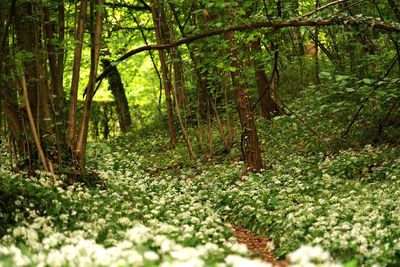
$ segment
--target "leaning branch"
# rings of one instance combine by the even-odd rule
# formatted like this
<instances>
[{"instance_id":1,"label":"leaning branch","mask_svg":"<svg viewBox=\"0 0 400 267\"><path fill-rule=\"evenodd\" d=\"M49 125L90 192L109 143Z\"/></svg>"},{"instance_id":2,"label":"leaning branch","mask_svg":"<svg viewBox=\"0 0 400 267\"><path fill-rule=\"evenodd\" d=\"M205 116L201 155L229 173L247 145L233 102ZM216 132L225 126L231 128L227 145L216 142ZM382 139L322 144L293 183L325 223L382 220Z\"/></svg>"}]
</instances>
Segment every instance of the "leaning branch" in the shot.
<instances>
[{"instance_id":1,"label":"leaning branch","mask_svg":"<svg viewBox=\"0 0 400 267\"><path fill-rule=\"evenodd\" d=\"M343 18L338 18L315 20L300 20L276 21L263 21L254 23L232 26L232 27L213 30L185 38L175 42L164 44L141 46L126 53L115 61L117 63L127 59L134 55L144 51L167 49L177 47L181 45L191 43L201 39L226 33L227 32L253 30L263 28L275 28L298 27L306 26L307 27L339 25L350 25L348 26L365 25L371 27L372 29L398 33L400 34L400 26L386 23L370 19L364 20L352 17L341 17ZM102 72L96 79L96 82L103 80L113 68L109 67Z\"/></svg>"},{"instance_id":2,"label":"leaning branch","mask_svg":"<svg viewBox=\"0 0 400 267\"><path fill-rule=\"evenodd\" d=\"M345 2L345 0L336 0L338 1L334 1L327 4L312 11L301 16L302 18L306 18L310 16L327 8L333 5Z\"/></svg>"},{"instance_id":3,"label":"leaning branch","mask_svg":"<svg viewBox=\"0 0 400 267\"><path fill-rule=\"evenodd\" d=\"M125 8L130 10L143 11L151 11L151 10L148 5L144 6L133 5L121 3L105 3L105 6L113 8Z\"/></svg>"}]
</instances>

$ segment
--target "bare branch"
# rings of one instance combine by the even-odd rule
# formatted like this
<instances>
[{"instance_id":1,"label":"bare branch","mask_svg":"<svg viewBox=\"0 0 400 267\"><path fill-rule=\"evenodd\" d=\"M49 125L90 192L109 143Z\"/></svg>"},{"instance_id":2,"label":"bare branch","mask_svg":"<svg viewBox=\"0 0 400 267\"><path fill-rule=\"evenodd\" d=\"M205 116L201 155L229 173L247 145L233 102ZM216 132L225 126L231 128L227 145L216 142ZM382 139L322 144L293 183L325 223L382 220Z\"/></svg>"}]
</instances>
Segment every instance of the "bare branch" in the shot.
<instances>
[{"instance_id":1,"label":"bare branch","mask_svg":"<svg viewBox=\"0 0 400 267\"><path fill-rule=\"evenodd\" d=\"M127 4L123 3L116 3L112 2L114 3L105 3L105 6L113 8L126 8L130 10L143 11L149 11L151 10L148 5L144 6L140 6Z\"/></svg>"},{"instance_id":2,"label":"bare branch","mask_svg":"<svg viewBox=\"0 0 400 267\"><path fill-rule=\"evenodd\" d=\"M338 1L334 1L329 3L314 10L301 16L302 18L306 18L310 16L327 8L333 5L341 3L347 1L345 0L336 0Z\"/></svg>"},{"instance_id":3,"label":"bare branch","mask_svg":"<svg viewBox=\"0 0 400 267\"><path fill-rule=\"evenodd\" d=\"M253 30L263 28L275 28L298 27L306 26L307 27L341 25L347 25L351 26L356 25L365 25L377 30L399 33L400 35L400 26L386 23L374 20L362 20L352 17L342 17L340 18L314 20L303 20L273 21L262 21L254 23L237 25L232 27L213 30L185 38L175 42L163 44L142 46L134 49L128 52L116 60L117 63L127 59L134 55L144 51L167 49L190 43L205 38L222 34L227 32ZM107 68L97 77L96 82L101 81L110 72L112 68Z\"/></svg>"}]
</instances>

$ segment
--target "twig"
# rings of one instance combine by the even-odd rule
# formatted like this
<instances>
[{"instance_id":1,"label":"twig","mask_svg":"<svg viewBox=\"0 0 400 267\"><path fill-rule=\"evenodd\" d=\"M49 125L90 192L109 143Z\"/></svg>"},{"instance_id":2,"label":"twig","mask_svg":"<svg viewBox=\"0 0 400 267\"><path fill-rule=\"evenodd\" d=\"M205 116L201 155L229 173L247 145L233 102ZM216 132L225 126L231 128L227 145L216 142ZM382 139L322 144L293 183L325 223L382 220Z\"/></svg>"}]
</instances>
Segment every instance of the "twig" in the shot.
<instances>
[{"instance_id":1,"label":"twig","mask_svg":"<svg viewBox=\"0 0 400 267\"><path fill-rule=\"evenodd\" d=\"M301 18L306 18L310 16L327 8L333 5L341 3L347 1L345 0L336 0L338 1L334 1L329 3L314 10L301 16Z\"/></svg>"},{"instance_id":2,"label":"twig","mask_svg":"<svg viewBox=\"0 0 400 267\"><path fill-rule=\"evenodd\" d=\"M157 76L159 80L159 96L158 107L159 111L161 111L161 107L162 91L162 79L159 71L155 62L154 56L153 55L151 51L149 49L149 55L151 59L153 66L156 72ZM132 12L130 12L131 15L137 25L140 30L143 40L147 46L148 45L149 45L146 37L144 33L143 28L140 24L136 17L134 16Z\"/></svg>"},{"instance_id":3,"label":"twig","mask_svg":"<svg viewBox=\"0 0 400 267\"><path fill-rule=\"evenodd\" d=\"M356 145L355 144L346 139L336 136L332 136L325 134L319 132L314 129L306 120L302 118L289 108L285 103L280 97L278 94L275 94L275 95L283 107L284 108L292 115L302 124L311 132L317 137L318 141L322 143L322 137L339 140L347 143L354 147Z\"/></svg>"},{"instance_id":4,"label":"twig","mask_svg":"<svg viewBox=\"0 0 400 267\"><path fill-rule=\"evenodd\" d=\"M385 121L387 120L392 112L396 106L400 101L400 98L397 98L394 102L393 104L387 113L379 124L378 127L378 132L376 138L379 138L381 136L384 126Z\"/></svg>"},{"instance_id":5,"label":"twig","mask_svg":"<svg viewBox=\"0 0 400 267\"><path fill-rule=\"evenodd\" d=\"M379 79L375 82L376 84L366 98L364 98L362 102L357 111L353 117L346 130L342 135L342 138L345 138L348 134L349 133L351 128L355 122L357 120L360 113L365 106L368 101L375 92L381 85L382 84L378 84L378 81L380 81L387 77L397 61L398 59L399 61L399 56L396 56L393 61L391 65L383 77Z\"/></svg>"},{"instance_id":6,"label":"twig","mask_svg":"<svg viewBox=\"0 0 400 267\"><path fill-rule=\"evenodd\" d=\"M37 148L39 156L43 166L44 170L48 172L49 170L46 157L42 148L34 120L30 104L29 102L28 91L24 74L21 77L21 83L23 91L23 95L25 100L25 104L30 124L32 135L34 139L35 144Z\"/></svg>"}]
</instances>

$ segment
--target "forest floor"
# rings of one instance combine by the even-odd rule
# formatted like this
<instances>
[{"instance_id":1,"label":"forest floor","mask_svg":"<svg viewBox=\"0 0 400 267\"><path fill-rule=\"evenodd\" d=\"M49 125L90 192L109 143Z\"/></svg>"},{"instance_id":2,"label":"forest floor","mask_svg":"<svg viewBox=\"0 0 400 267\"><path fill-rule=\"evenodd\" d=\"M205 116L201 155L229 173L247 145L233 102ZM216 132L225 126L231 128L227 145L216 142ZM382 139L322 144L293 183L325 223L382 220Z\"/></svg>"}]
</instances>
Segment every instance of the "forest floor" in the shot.
<instances>
[{"instance_id":1,"label":"forest floor","mask_svg":"<svg viewBox=\"0 0 400 267\"><path fill-rule=\"evenodd\" d=\"M289 261L278 261L273 253L274 243L241 227L233 226L233 220L221 217L217 211L216 199L210 197L212 183L206 181L207 168L213 168L210 164L184 169L176 165L179 171L188 171L187 176L177 173L171 176L169 165L158 166L168 171L160 172L149 164L149 160L157 160L159 155L151 153L142 153L136 149L128 150L123 139L109 143L99 143L90 147L90 164L98 173L93 176L82 177L80 181L71 184L65 176L55 178L45 173L38 172L36 177L10 173L3 164L1 169L2 187L9 190L4 192L9 202L2 206L2 221L13 221L4 232L4 236L0 240L0 266L252 266L287 266ZM297 261L308 262L315 261L329 263L330 258L327 253L317 248L316 254L310 256L306 253L293 259L292 265ZM236 164L233 172L237 173L242 167L241 163ZM193 171L200 174L193 179ZM175 159L181 157L177 153Z\"/></svg>"},{"instance_id":2,"label":"forest floor","mask_svg":"<svg viewBox=\"0 0 400 267\"><path fill-rule=\"evenodd\" d=\"M367 114L355 123L347 141L333 135L343 132L354 112L353 97L341 93L335 80L331 80L335 89L330 97L325 91L329 86L304 90L290 108L297 111L297 116L278 116L271 120L259 120L257 124L266 168L262 172L243 175L244 165L240 158L240 146L236 144L230 153L212 157L199 153L202 147L194 146L198 160L190 161L183 141L174 149L170 149L168 137L153 128L140 130L108 141L93 142L88 145L87 163L89 167L89 175L81 177L78 182L71 182L71 177L61 176L55 178L46 173L38 172L34 176L10 172L10 161L7 144L0 145L0 266L187 266L337 266L400 266L400 150L397 137L400 132L395 126L387 126L381 143L368 144L375 132ZM215 138L213 144L214 151L222 151L222 144Z\"/></svg>"}]
</instances>

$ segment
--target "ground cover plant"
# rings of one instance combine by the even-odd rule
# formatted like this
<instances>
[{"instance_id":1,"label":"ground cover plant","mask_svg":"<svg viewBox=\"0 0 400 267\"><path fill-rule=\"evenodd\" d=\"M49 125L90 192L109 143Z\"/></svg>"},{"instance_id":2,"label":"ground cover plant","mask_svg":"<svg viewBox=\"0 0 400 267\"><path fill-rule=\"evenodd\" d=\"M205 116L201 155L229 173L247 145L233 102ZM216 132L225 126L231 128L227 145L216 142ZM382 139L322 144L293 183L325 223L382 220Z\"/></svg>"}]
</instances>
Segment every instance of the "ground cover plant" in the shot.
<instances>
[{"instance_id":1,"label":"ground cover plant","mask_svg":"<svg viewBox=\"0 0 400 267\"><path fill-rule=\"evenodd\" d=\"M54 177L44 172L38 172L34 175L10 173L10 157L2 157L1 174L2 204L0 255L0 263L5 266L77 266L248 266L268 266L260 260L250 258L245 246L237 243L232 235L231 225L239 225L270 239L277 257L290 257L293 266L306 266L311 262L325 266L373 266L396 266L400 249L399 192L400 159L398 147L389 145L361 145L357 148L342 148L333 153L331 140L325 140L330 146L323 146L297 117L284 115L261 124L260 133L265 136L290 130L292 134L278 135L272 140L262 142L263 149L270 155L265 160L269 163L261 173L243 174L244 164L238 156L190 161L183 146L173 150L167 149L168 137L155 130L143 138L134 133L125 135L107 142L98 142L89 146L88 166L97 172L98 178L93 177L71 184L66 176ZM290 107L300 111L304 103L300 101ZM311 124L319 113L306 116ZM7 155L6 146L2 145L2 154ZM128 148L126 143L136 143ZM322 130L328 130L319 124Z\"/></svg>"},{"instance_id":2,"label":"ground cover plant","mask_svg":"<svg viewBox=\"0 0 400 267\"><path fill-rule=\"evenodd\" d=\"M182 176L172 176L152 177L145 171L150 167L145 163L144 156L136 152L127 150L122 143L115 142L112 146L101 144L92 148L93 157L102 157L101 166L97 166L101 177L96 186L81 183L67 184L64 177L56 181L52 176L46 173L37 173L36 177L27 178L24 174L11 174L2 168L2 188L8 188L14 197L7 205L13 207L13 211L3 210L2 216L7 215L12 224L3 234L0 243L0 266L272 266L258 259L249 259L249 253L245 245L236 243L230 228L214 210L214 204L199 183ZM293 263L324 262L325 266L336 266L328 253L318 248L307 247L293 255ZM125 168L119 168L116 162Z\"/></svg>"}]
</instances>

